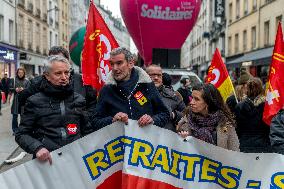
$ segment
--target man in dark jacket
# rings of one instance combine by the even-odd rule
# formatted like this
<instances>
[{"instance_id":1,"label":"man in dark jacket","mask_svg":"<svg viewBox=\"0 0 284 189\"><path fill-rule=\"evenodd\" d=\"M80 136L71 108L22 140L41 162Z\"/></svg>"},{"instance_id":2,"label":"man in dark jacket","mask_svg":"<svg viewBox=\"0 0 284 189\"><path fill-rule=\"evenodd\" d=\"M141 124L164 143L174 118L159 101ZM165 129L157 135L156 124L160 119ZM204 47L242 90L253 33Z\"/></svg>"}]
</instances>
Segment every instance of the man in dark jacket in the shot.
<instances>
[{"instance_id":1,"label":"man in dark jacket","mask_svg":"<svg viewBox=\"0 0 284 189\"><path fill-rule=\"evenodd\" d=\"M93 86L87 86L89 85L84 86L83 83L82 78L80 74L74 73L72 70L71 75L71 81L74 88L74 91L82 95L86 100L87 108L89 116L93 114L95 110L97 95L97 94L96 90L91 87ZM43 80L43 76L38 76L31 80L31 84L30 87L24 90L20 93L19 94L19 100L21 105L24 105L28 97L32 96L38 92L41 86ZM54 55L60 55L64 57L68 60L69 60L69 52L64 48L60 46L53 46L49 51L49 56Z\"/></svg>"},{"instance_id":2,"label":"man in dark jacket","mask_svg":"<svg viewBox=\"0 0 284 189\"><path fill-rule=\"evenodd\" d=\"M79 138L87 131L86 127L87 123L84 114L85 104L85 100L83 96L75 92L74 93L73 85L70 84L70 65L67 59L59 55L55 56L49 56L48 63L45 68L45 72L40 91L34 95L28 98L18 131L15 137L16 141L22 149L29 153L33 154L37 158L42 161L47 161L52 162L51 157L49 152L59 148Z\"/></svg>"},{"instance_id":3,"label":"man in dark jacket","mask_svg":"<svg viewBox=\"0 0 284 189\"><path fill-rule=\"evenodd\" d=\"M192 93L191 88L190 90L191 84L191 83L189 79L190 78L183 78L182 80L181 78L180 84L181 82L181 86L178 90L178 91L181 95L183 98L183 100L186 106L189 106L190 100Z\"/></svg>"},{"instance_id":4,"label":"man in dark jacket","mask_svg":"<svg viewBox=\"0 0 284 189\"><path fill-rule=\"evenodd\" d=\"M135 67L132 55L126 48L116 48L111 53L110 61L112 68L112 70L107 80L106 84L102 89L99 96L95 114L92 121L93 125L97 130L112 123L118 121L124 122L126 124L128 123L128 119L138 120L138 124L142 127L153 123L155 125L162 127L164 127L169 120L170 116L169 112L161 99L161 97L158 92L147 73L139 67Z\"/></svg>"},{"instance_id":5,"label":"man in dark jacket","mask_svg":"<svg viewBox=\"0 0 284 189\"><path fill-rule=\"evenodd\" d=\"M283 110L280 110L276 116L272 119L270 127L270 140L272 148L274 152L279 153L284 155L284 105L282 109Z\"/></svg>"},{"instance_id":6,"label":"man in dark jacket","mask_svg":"<svg viewBox=\"0 0 284 189\"><path fill-rule=\"evenodd\" d=\"M170 122L166 124L165 128L173 131L176 132L176 126L179 121L182 117L184 113L182 113L185 108L185 105L182 99L177 96L173 89L170 88L163 85L162 76L162 69L160 66L152 64L146 68L146 71L152 80L155 86L158 90L161 96L164 103L167 107L169 111L171 114L170 118Z\"/></svg>"}]
</instances>

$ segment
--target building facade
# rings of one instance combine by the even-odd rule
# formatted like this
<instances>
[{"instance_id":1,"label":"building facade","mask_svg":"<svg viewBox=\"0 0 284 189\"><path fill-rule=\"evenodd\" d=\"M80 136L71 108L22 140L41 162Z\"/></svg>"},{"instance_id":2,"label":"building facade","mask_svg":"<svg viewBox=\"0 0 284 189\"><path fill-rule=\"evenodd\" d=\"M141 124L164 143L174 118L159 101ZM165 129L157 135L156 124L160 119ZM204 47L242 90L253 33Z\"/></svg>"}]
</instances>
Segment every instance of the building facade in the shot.
<instances>
[{"instance_id":1,"label":"building facade","mask_svg":"<svg viewBox=\"0 0 284 189\"><path fill-rule=\"evenodd\" d=\"M119 18L115 18L112 16L112 12L104 8L104 6L100 5L98 6L97 6L99 11L104 19L110 30L120 46L124 47L130 50L130 36L125 26L122 25L122 20Z\"/></svg>"},{"instance_id":2,"label":"building facade","mask_svg":"<svg viewBox=\"0 0 284 189\"><path fill-rule=\"evenodd\" d=\"M47 0L37 1L39 0L18 0L16 4L16 34L17 38L16 43L20 50L19 55L19 65L25 68L29 77L33 76L36 74L41 74L45 59L47 55L49 47L48 42L48 34L49 30L48 19L48 4Z\"/></svg>"},{"instance_id":3,"label":"building facade","mask_svg":"<svg viewBox=\"0 0 284 189\"><path fill-rule=\"evenodd\" d=\"M47 12L48 16L48 31L49 29L48 36L48 44L49 50L52 46L59 45L59 12L60 10L58 4L58 0L49 0L48 4L48 8Z\"/></svg>"},{"instance_id":4,"label":"building facade","mask_svg":"<svg viewBox=\"0 0 284 189\"><path fill-rule=\"evenodd\" d=\"M79 28L84 27L86 23L85 22L86 17L88 12L89 2L90 1L84 1L70 0L70 11L69 9L70 15L70 34L73 35Z\"/></svg>"},{"instance_id":5,"label":"building facade","mask_svg":"<svg viewBox=\"0 0 284 189\"><path fill-rule=\"evenodd\" d=\"M69 45L70 37L70 13L69 11L70 7L69 0L58 0L59 11L59 45L64 47L64 48L68 49Z\"/></svg>"},{"instance_id":6,"label":"building facade","mask_svg":"<svg viewBox=\"0 0 284 189\"><path fill-rule=\"evenodd\" d=\"M15 4L15 0L0 0L0 54L0 78L2 78L5 73L7 73L9 77L14 77L17 66L18 68L18 63L17 58L19 49L14 45L16 45L15 20L15 10L16 12Z\"/></svg>"},{"instance_id":7,"label":"building facade","mask_svg":"<svg viewBox=\"0 0 284 189\"><path fill-rule=\"evenodd\" d=\"M266 78L271 60L272 53L278 24L281 21L283 26L284 7L283 9L284 0L227 0L227 9L226 14L228 22L227 23L226 51L227 59L227 67L230 69L235 70L237 78L240 67L246 67L252 75L257 76L262 78Z\"/></svg>"},{"instance_id":8,"label":"building facade","mask_svg":"<svg viewBox=\"0 0 284 189\"><path fill-rule=\"evenodd\" d=\"M203 35L208 32L210 24L209 16L210 14L210 0L203 0L201 6L199 14L195 25L186 40L181 49L181 68L187 68L192 70L197 73L201 78L203 73L207 68L207 67L209 60L209 38Z\"/></svg>"}]
</instances>

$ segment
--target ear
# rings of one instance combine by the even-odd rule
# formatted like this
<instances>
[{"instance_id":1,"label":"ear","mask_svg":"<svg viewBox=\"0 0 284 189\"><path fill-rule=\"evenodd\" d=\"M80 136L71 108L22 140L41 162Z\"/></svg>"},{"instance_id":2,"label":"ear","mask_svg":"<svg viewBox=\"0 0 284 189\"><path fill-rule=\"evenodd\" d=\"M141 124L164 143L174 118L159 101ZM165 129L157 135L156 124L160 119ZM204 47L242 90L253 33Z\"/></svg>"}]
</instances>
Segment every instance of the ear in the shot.
<instances>
[{"instance_id":1,"label":"ear","mask_svg":"<svg viewBox=\"0 0 284 189\"><path fill-rule=\"evenodd\" d=\"M45 78L49 81L50 77L49 79L49 74L50 73L46 72L43 74Z\"/></svg>"},{"instance_id":2,"label":"ear","mask_svg":"<svg viewBox=\"0 0 284 189\"><path fill-rule=\"evenodd\" d=\"M127 63L129 64L129 68L132 69L134 66L134 62L135 61L131 60Z\"/></svg>"}]
</instances>

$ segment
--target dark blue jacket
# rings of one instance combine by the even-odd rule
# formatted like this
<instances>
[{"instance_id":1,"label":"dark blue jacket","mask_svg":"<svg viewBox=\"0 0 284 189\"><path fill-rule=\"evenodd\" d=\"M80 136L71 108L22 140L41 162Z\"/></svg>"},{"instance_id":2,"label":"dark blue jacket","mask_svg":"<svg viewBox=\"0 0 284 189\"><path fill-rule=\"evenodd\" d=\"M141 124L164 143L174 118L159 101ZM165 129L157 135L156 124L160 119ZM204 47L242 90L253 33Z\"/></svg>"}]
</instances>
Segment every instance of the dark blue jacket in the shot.
<instances>
[{"instance_id":1,"label":"dark blue jacket","mask_svg":"<svg viewBox=\"0 0 284 189\"><path fill-rule=\"evenodd\" d=\"M158 91L145 71L138 67L134 67L132 71L130 81L128 86L122 84L124 88L113 79L111 72L106 85L101 89L97 104L95 113L92 120L93 127L97 130L112 123L112 119L118 112L122 112L128 115L129 119L138 120L142 115L146 114L150 115L154 120L154 124L160 127L164 127L170 118L170 114L167 108L161 99L161 97Z\"/></svg>"},{"instance_id":2,"label":"dark blue jacket","mask_svg":"<svg viewBox=\"0 0 284 189\"><path fill-rule=\"evenodd\" d=\"M240 144L240 152L257 153L267 153L271 152L271 147L269 137L269 126L264 123L262 119L263 115L264 108L265 98L264 96L260 96L252 100L247 98L236 105L235 110L236 120L237 122L237 126L236 130L239 138Z\"/></svg>"}]
</instances>

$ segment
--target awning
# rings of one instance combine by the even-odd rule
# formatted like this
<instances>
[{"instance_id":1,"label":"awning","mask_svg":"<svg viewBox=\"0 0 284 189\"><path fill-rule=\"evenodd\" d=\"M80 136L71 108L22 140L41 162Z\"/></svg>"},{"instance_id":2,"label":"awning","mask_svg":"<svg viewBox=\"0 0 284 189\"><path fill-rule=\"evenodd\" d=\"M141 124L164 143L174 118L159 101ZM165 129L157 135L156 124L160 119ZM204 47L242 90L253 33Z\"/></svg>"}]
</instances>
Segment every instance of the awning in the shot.
<instances>
[{"instance_id":1,"label":"awning","mask_svg":"<svg viewBox=\"0 0 284 189\"><path fill-rule=\"evenodd\" d=\"M242 63L247 62L251 62L251 65L255 66L262 65L269 65L271 61L271 57L273 52L273 47L269 47L269 48L262 49L250 52L247 53L240 57L226 63L227 66L230 67L241 67Z\"/></svg>"}]
</instances>

